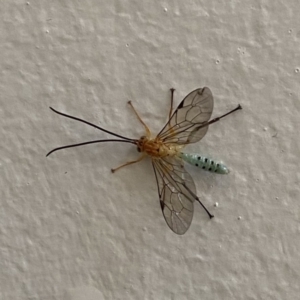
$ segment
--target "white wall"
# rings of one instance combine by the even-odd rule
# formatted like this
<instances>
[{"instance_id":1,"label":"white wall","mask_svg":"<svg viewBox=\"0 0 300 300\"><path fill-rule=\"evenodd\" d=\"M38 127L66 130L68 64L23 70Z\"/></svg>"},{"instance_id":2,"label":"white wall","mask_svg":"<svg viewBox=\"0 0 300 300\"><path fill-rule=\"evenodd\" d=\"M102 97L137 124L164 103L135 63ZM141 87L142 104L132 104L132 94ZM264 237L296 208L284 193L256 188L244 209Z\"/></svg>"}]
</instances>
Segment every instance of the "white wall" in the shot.
<instances>
[{"instance_id":1,"label":"white wall","mask_svg":"<svg viewBox=\"0 0 300 300\"><path fill-rule=\"evenodd\" d=\"M129 299L298 299L300 292L299 160L300 92L300 32L299 1L179 1L120 1L69 1L13 1L2 1L0 13L0 121L1 137L0 192L0 299L12 300L27 299L102 299ZM83 118L120 134L137 138L145 133L126 103L130 98L155 134L166 122L169 105L169 88L176 87L175 105L192 89L209 86L214 93L215 105L213 116L217 116L241 104L244 109L211 126L207 135L201 142L188 146L186 151L203 153L223 160L232 170L228 176L210 174L188 167L195 181L199 197L216 217L210 221L202 208L196 203L193 224L184 236L176 236L165 224L159 204L155 179L150 161L145 161L112 174L109 169L138 156L135 147L125 144L101 144L64 150L45 157L46 152L58 146L108 137L105 133L54 114L48 107Z\"/></svg>"}]
</instances>

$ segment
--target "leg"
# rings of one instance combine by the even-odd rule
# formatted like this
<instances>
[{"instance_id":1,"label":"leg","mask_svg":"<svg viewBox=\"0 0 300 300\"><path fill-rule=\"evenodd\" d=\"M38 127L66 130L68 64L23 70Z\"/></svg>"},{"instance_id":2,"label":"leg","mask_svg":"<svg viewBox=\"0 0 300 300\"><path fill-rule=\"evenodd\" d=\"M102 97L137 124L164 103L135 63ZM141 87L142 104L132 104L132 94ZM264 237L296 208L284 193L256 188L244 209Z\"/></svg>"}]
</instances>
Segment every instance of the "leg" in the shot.
<instances>
[{"instance_id":1,"label":"leg","mask_svg":"<svg viewBox=\"0 0 300 300\"><path fill-rule=\"evenodd\" d=\"M215 216L211 214L208 210L203 204L198 197L196 199L204 209L208 215L210 219L211 219Z\"/></svg>"},{"instance_id":2,"label":"leg","mask_svg":"<svg viewBox=\"0 0 300 300\"><path fill-rule=\"evenodd\" d=\"M145 128L147 135L147 136L151 136L151 133L149 128L148 127L143 121L139 115L131 102L132 101L128 101L128 103L131 107L136 115L138 119L143 125Z\"/></svg>"},{"instance_id":3,"label":"leg","mask_svg":"<svg viewBox=\"0 0 300 300\"><path fill-rule=\"evenodd\" d=\"M129 165L136 163L140 161L145 158L146 154L143 154L141 157L134 161L131 161L121 165L119 167L112 169L111 170L112 174L113 173L121 168L126 166Z\"/></svg>"},{"instance_id":4,"label":"leg","mask_svg":"<svg viewBox=\"0 0 300 300\"><path fill-rule=\"evenodd\" d=\"M240 109L242 109L241 105L239 104L236 108L225 114L219 117L217 117L211 120L206 124L209 125L218 121L228 115Z\"/></svg>"},{"instance_id":5,"label":"leg","mask_svg":"<svg viewBox=\"0 0 300 300\"><path fill-rule=\"evenodd\" d=\"M170 121L172 115L173 107L174 93L175 89L173 88L170 89L171 93L171 102L170 109L169 113L168 126L172 133L174 133L174 130L171 128Z\"/></svg>"},{"instance_id":6,"label":"leg","mask_svg":"<svg viewBox=\"0 0 300 300\"><path fill-rule=\"evenodd\" d=\"M196 200L197 200L204 209L210 218L210 219L214 217L214 215L212 215L200 200L197 196L198 195L194 194L186 184L183 184L183 185L190 193L194 198Z\"/></svg>"},{"instance_id":7,"label":"leg","mask_svg":"<svg viewBox=\"0 0 300 300\"><path fill-rule=\"evenodd\" d=\"M172 114L173 106L174 93L175 89L173 88L170 89L171 93L171 104L169 114L169 121L170 119Z\"/></svg>"}]
</instances>

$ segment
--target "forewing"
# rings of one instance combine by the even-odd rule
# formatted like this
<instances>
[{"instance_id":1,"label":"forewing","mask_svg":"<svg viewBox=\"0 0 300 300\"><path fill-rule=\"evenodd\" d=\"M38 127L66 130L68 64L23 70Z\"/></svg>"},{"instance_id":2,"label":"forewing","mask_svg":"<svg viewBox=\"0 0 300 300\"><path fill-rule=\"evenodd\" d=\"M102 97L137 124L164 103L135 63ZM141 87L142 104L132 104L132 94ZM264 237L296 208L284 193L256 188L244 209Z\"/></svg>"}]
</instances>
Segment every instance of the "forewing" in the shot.
<instances>
[{"instance_id":1,"label":"forewing","mask_svg":"<svg viewBox=\"0 0 300 300\"><path fill-rule=\"evenodd\" d=\"M157 183L161 208L166 221L171 230L180 235L184 234L190 226L193 217L194 205L196 190L194 182L191 176L185 169L180 159L167 157L169 158L153 159L152 161Z\"/></svg>"},{"instance_id":2,"label":"forewing","mask_svg":"<svg viewBox=\"0 0 300 300\"><path fill-rule=\"evenodd\" d=\"M208 129L208 125L207 123L211 116L213 109L213 97L209 88L206 87L200 88L193 91L184 98L175 111L168 122L157 136L164 142L166 143L183 144L181 145L197 142L205 135Z\"/></svg>"}]
</instances>

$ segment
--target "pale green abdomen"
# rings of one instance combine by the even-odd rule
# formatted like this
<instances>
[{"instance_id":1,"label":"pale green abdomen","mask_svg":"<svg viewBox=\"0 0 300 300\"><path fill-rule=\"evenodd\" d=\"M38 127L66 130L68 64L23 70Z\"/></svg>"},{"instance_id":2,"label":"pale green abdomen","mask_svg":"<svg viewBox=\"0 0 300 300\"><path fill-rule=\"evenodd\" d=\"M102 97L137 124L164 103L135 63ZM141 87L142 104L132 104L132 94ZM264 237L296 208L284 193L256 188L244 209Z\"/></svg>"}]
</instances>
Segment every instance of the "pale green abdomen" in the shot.
<instances>
[{"instance_id":1,"label":"pale green abdomen","mask_svg":"<svg viewBox=\"0 0 300 300\"><path fill-rule=\"evenodd\" d=\"M181 158L186 162L192 165L207 171L220 174L228 174L229 172L228 168L222 163L214 160L210 158L196 154L181 153L179 155L180 159Z\"/></svg>"}]
</instances>

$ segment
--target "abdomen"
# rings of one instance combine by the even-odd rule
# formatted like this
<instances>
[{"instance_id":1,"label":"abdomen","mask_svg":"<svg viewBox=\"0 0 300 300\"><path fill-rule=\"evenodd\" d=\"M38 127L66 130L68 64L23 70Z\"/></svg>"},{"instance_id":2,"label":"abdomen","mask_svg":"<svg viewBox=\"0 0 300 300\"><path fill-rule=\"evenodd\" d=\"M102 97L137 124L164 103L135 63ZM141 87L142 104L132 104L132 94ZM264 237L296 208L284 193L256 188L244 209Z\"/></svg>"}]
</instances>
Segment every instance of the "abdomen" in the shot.
<instances>
[{"instance_id":1,"label":"abdomen","mask_svg":"<svg viewBox=\"0 0 300 300\"><path fill-rule=\"evenodd\" d=\"M197 154L195 154L181 153L183 152L179 153L179 157L183 159L186 162L192 165L207 171L220 174L228 174L229 172L228 168L222 163L213 159Z\"/></svg>"}]
</instances>

